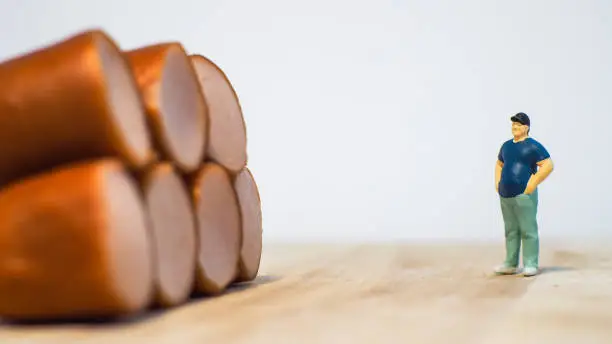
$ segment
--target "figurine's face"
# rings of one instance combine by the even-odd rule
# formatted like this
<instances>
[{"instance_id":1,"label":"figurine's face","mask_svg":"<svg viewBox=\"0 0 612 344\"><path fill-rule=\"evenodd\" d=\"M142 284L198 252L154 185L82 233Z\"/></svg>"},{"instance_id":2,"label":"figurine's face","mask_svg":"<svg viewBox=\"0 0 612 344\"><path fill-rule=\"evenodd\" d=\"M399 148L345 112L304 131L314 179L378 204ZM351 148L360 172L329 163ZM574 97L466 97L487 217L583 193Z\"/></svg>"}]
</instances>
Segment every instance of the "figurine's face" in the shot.
<instances>
[{"instance_id":1,"label":"figurine's face","mask_svg":"<svg viewBox=\"0 0 612 344\"><path fill-rule=\"evenodd\" d=\"M527 134L529 127L518 122L512 122L512 132L513 136L518 137L524 136Z\"/></svg>"}]
</instances>

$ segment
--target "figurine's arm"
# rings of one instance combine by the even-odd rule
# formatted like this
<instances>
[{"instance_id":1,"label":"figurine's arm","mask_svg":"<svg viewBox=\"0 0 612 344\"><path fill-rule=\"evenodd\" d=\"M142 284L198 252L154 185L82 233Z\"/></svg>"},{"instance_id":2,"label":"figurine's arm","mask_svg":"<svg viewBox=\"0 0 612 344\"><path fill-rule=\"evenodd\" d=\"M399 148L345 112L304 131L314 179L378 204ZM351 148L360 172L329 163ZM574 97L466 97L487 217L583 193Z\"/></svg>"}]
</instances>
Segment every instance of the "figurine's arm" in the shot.
<instances>
[{"instance_id":1,"label":"figurine's arm","mask_svg":"<svg viewBox=\"0 0 612 344\"><path fill-rule=\"evenodd\" d=\"M534 176L536 183L539 184L545 180L550 174L553 170L554 169L554 165L551 158L547 158L536 163L539 168L537 173Z\"/></svg>"},{"instance_id":2,"label":"figurine's arm","mask_svg":"<svg viewBox=\"0 0 612 344\"><path fill-rule=\"evenodd\" d=\"M551 158L547 158L536 163L539 168L537 172L531 177L529 182L532 183L534 188L536 187L546 179L554 169L554 165Z\"/></svg>"},{"instance_id":3,"label":"figurine's arm","mask_svg":"<svg viewBox=\"0 0 612 344\"><path fill-rule=\"evenodd\" d=\"M498 188L501 178L502 169L504 164L502 161L498 160L497 160L495 168L495 188L497 192L498 190Z\"/></svg>"}]
</instances>

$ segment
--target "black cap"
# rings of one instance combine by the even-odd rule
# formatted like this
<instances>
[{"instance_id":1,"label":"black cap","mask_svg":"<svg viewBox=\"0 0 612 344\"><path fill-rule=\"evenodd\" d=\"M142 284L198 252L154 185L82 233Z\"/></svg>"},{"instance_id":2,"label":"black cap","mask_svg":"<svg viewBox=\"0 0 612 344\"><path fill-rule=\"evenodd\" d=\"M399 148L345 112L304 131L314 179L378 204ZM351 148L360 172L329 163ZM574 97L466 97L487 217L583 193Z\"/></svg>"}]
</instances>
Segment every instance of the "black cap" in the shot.
<instances>
[{"instance_id":1,"label":"black cap","mask_svg":"<svg viewBox=\"0 0 612 344\"><path fill-rule=\"evenodd\" d=\"M524 125L530 126L530 120L528 116L524 113L522 112L520 112L511 117L511 121L520 123Z\"/></svg>"}]
</instances>

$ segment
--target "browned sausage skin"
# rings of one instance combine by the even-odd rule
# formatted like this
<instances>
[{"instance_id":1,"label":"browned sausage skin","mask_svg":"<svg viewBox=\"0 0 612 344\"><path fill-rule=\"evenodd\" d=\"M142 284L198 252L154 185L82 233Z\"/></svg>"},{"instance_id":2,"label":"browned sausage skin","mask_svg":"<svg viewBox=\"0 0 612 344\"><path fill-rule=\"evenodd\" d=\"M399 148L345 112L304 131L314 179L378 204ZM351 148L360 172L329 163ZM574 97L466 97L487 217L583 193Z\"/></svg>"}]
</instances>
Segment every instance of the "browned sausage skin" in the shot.
<instances>
[{"instance_id":1,"label":"browned sausage skin","mask_svg":"<svg viewBox=\"0 0 612 344\"><path fill-rule=\"evenodd\" d=\"M145 211L137 184L117 160L98 160L90 162L69 165L23 179L0 190L0 291L0 317L20 320L118 316L133 314L150 306L153 284L151 249L147 228Z\"/></svg>"},{"instance_id":2,"label":"browned sausage skin","mask_svg":"<svg viewBox=\"0 0 612 344\"><path fill-rule=\"evenodd\" d=\"M137 82L147 110L149 125L153 134L153 139L161 160L166 160L175 164L180 171L187 173L192 172L198 168L205 156L207 137L207 109L195 71L181 44L177 43L161 43L155 45L151 45L125 52Z\"/></svg>"},{"instance_id":3,"label":"browned sausage skin","mask_svg":"<svg viewBox=\"0 0 612 344\"><path fill-rule=\"evenodd\" d=\"M58 165L95 158L116 156L129 166L140 168L149 164L153 156L152 146L140 94L124 56L112 39L103 32L94 30L77 34L45 47L0 63L0 145L2 152L0 162L0 186L28 175L41 172Z\"/></svg>"}]
</instances>

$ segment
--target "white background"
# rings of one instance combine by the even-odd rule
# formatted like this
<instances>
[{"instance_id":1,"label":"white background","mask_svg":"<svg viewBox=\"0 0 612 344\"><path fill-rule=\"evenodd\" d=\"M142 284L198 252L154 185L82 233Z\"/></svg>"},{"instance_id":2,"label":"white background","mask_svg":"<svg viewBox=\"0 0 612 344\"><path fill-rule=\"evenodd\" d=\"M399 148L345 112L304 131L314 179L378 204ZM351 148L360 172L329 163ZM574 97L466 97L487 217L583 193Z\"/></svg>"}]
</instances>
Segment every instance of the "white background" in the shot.
<instances>
[{"instance_id":1,"label":"white background","mask_svg":"<svg viewBox=\"0 0 612 344\"><path fill-rule=\"evenodd\" d=\"M532 136L547 147L557 167L540 188L540 225L542 237L582 238L609 235L612 231L612 144L609 133L612 125L612 3L608 0L464 0L290 1L286 0L164 1L3 0L0 4L0 58L5 59L91 27L104 28L125 50L166 40L180 40L190 53L200 53L214 60L225 70L239 94L248 127L250 166L258 181L263 199L265 240L384 240L442 238L503 240L503 225L494 183L494 164L501 143L510 138L510 115L522 110L532 118Z\"/></svg>"}]
</instances>

